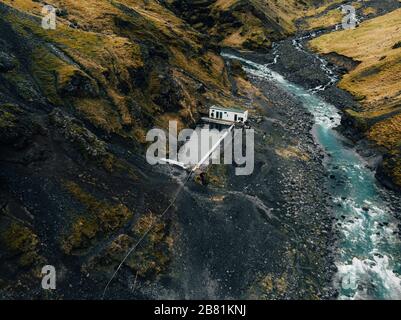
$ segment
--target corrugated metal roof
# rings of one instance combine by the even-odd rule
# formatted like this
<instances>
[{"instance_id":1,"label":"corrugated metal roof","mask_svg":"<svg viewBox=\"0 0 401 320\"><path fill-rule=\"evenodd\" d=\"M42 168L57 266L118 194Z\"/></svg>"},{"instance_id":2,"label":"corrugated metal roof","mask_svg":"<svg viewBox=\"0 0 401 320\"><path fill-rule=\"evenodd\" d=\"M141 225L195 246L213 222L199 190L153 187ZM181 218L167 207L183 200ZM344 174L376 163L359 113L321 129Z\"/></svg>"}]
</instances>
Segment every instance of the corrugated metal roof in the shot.
<instances>
[{"instance_id":1,"label":"corrugated metal roof","mask_svg":"<svg viewBox=\"0 0 401 320\"><path fill-rule=\"evenodd\" d=\"M214 109L216 110L229 112L242 113L242 114L245 113L246 110L244 110L233 108L225 108L216 106L212 106L211 108L210 106L210 109Z\"/></svg>"}]
</instances>

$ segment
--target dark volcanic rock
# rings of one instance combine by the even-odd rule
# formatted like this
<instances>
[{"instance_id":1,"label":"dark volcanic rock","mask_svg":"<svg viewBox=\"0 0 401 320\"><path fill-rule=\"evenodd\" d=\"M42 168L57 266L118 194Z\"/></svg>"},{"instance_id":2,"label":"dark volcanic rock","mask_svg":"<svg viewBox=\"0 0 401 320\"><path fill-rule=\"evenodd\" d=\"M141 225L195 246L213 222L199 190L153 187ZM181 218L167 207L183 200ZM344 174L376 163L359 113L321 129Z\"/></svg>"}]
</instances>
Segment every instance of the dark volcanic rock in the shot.
<instances>
[{"instance_id":1,"label":"dark volcanic rock","mask_svg":"<svg viewBox=\"0 0 401 320\"><path fill-rule=\"evenodd\" d=\"M17 61L14 56L10 55L5 52L0 51L0 72L5 72L10 71L17 67Z\"/></svg>"},{"instance_id":2,"label":"dark volcanic rock","mask_svg":"<svg viewBox=\"0 0 401 320\"><path fill-rule=\"evenodd\" d=\"M339 54L334 52L324 55L324 56L327 60L331 62L331 66L330 64L329 67L333 68L336 66L340 68L340 72L343 73L348 72L356 68L360 63L359 61L356 61L348 57Z\"/></svg>"},{"instance_id":3,"label":"dark volcanic rock","mask_svg":"<svg viewBox=\"0 0 401 320\"><path fill-rule=\"evenodd\" d=\"M62 96L85 97L95 97L99 95L99 90L94 80L90 78L86 74L79 70L75 70L70 76L61 83L58 84L58 90Z\"/></svg>"}]
</instances>

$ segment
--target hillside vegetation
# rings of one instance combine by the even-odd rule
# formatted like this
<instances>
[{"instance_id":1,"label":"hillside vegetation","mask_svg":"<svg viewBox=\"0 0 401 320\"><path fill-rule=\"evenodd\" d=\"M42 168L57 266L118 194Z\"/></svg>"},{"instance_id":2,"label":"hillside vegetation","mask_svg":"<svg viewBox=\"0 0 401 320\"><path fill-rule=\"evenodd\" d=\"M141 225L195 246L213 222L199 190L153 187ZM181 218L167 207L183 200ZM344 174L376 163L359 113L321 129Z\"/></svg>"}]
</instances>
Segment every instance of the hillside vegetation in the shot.
<instances>
[{"instance_id":1,"label":"hillside vegetation","mask_svg":"<svg viewBox=\"0 0 401 320\"><path fill-rule=\"evenodd\" d=\"M143 156L146 145L145 134L151 127L168 127L168 120L177 120L180 127L194 127L203 111L211 104L226 106L240 105L253 94L265 98L242 74L241 70L228 74L228 66L220 56L219 48L211 44L207 36L196 30L158 1L126 0L117 1L101 0L74 1L70 0L31 1L27 0L1 0L0 5L0 158L2 168L0 182L0 289L14 296L34 296L26 289L39 290L36 281L41 272L38 268L50 259L61 266L82 270L82 276L90 272L104 281L124 252L138 237L138 232L150 220L158 221L158 216L166 206L171 192L175 187L172 183L165 190L166 178L160 183L160 178L145 161ZM139 263L127 262L134 273L149 278L163 271L167 264L170 251L169 223L160 223L160 228L150 244L137 252L141 257ZM41 27L42 9L45 4L50 4L57 8L57 30L46 30ZM97 245L104 249L90 253ZM99 267L99 272L91 272Z\"/></svg>"},{"instance_id":2,"label":"hillside vegetation","mask_svg":"<svg viewBox=\"0 0 401 320\"><path fill-rule=\"evenodd\" d=\"M357 29L337 32L325 35L310 42L312 49L324 54L334 52L354 60L359 63L357 67L344 76L338 86L353 94L360 102L361 108L357 110L346 109L346 113L349 119L364 132L365 136L379 146L385 151L385 158L379 172L390 178L393 184L401 187L401 87L400 83L401 63L401 10L397 10L383 16L364 22Z\"/></svg>"},{"instance_id":3,"label":"hillside vegetation","mask_svg":"<svg viewBox=\"0 0 401 320\"><path fill-rule=\"evenodd\" d=\"M246 105L252 118L263 105L265 110L283 117L280 103L276 107L266 94L250 81L238 61L224 61L220 54L223 46L242 50L267 51L274 41L282 39L296 31L303 17L320 19L338 5L338 0L85 0L0 0L0 298L96 298L128 250L153 226L153 230L124 265L127 278L132 280L132 288L115 280L116 293L122 285L129 293L118 298L133 298L136 283L152 282L157 277L162 278L168 268L178 236L174 210L161 217L178 187L178 177L172 177L148 164L144 156L147 144L145 136L149 129L156 127L166 128L169 120L177 120L180 129L196 126L202 114L213 104L229 107ZM313 47L325 53L335 51L360 61L360 66L342 80L341 85L362 100L363 110L348 110L349 115L363 127L368 137L387 150L388 157L383 167L401 182L399 167L400 142L398 77L400 57L399 34L399 11L381 20L375 20L343 35L334 34L315 40ZM60 291L48 292L40 289L41 267L46 264L56 265L60 273ZM309 161L309 157L294 147L284 145L275 152L285 161ZM57 8L57 29L49 30L42 29L43 7L47 3ZM227 182L225 172L220 168L211 175L211 183L222 189ZM273 284L285 292L284 280L273 280L268 276L264 281L270 292ZM308 20L311 28L320 27L320 21ZM257 170L273 170L259 162ZM295 127L300 120L295 117L290 120ZM262 139L275 139L278 135L267 135ZM304 263L296 257L294 264ZM268 197L277 194L269 190ZM280 127L275 121L270 125Z\"/></svg>"},{"instance_id":4,"label":"hillside vegetation","mask_svg":"<svg viewBox=\"0 0 401 320\"><path fill-rule=\"evenodd\" d=\"M325 1L317 6L313 6L307 9L303 16L305 16L298 21L298 27L303 30L313 30L328 29L340 24L344 21L350 22L349 18L351 12L347 10L343 11L343 5L352 6L355 11L355 16L358 21L369 19L386 14L386 13L399 8L399 4L395 1L370 0L358 1L333 0L331 1Z\"/></svg>"},{"instance_id":5,"label":"hillside vegetation","mask_svg":"<svg viewBox=\"0 0 401 320\"><path fill-rule=\"evenodd\" d=\"M297 30L296 21L300 18L306 15L312 15L318 11L320 6L325 6L338 1L334 0L330 0L314 1L310 0L302 1L291 0L285 1L267 0L169 0L162 1L176 13L182 17L197 30L212 37L213 41L218 45L242 49L266 51L271 46L272 42L283 38Z\"/></svg>"},{"instance_id":6,"label":"hillside vegetation","mask_svg":"<svg viewBox=\"0 0 401 320\"><path fill-rule=\"evenodd\" d=\"M215 51L208 49L201 36L180 19L156 2L138 1L125 1L113 2L105 0L73 1L47 1L59 10L57 30L43 30L40 25L41 10L44 3L17 0L13 1L1 1L12 8L2 7L3 20L15 34L15 38L27 39L31 61L29 68L42 92L50 103L60 105L70 105L95 125L108 131L140 139L143 135L142 128L161 123L167 113L174 113L181 122L195 123L198 104L205 100L208 94L196 96L197 88L202 87L210 89L218 102L224 105L224 97L229 95L230 89L223 61ZM24 76L21 68L16 68L7 75L9 82Z\"/></svg>"}]
</instances>

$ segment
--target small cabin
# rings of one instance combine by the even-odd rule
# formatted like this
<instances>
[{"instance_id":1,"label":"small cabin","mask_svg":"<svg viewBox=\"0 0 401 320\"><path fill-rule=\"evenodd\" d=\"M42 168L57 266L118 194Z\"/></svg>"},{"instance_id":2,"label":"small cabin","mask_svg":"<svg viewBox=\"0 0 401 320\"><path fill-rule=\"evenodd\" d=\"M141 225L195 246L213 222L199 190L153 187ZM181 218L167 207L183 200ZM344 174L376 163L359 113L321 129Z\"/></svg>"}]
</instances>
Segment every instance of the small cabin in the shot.
<instances>
[{"instance_id":1,"label":"small cabin","mask_svg":"<svg viewBox=\"0 0 401 320\"><path fill-rule=\"evenodd\" d=\"M239 109L225 108L223 108L214 106L209 108L209 117L212 119L220 120L225 121L241 123L245 123L248 119L248 110L244 111Z\"/></svg>"}]
</instances>

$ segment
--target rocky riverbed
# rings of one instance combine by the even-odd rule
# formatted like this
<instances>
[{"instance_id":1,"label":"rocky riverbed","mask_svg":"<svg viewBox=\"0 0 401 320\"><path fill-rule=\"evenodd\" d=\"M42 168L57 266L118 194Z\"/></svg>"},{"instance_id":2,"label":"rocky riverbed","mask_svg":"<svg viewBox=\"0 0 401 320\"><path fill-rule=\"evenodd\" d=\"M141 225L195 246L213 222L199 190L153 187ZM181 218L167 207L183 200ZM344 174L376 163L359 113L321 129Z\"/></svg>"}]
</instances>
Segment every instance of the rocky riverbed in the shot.
<instances>
[{"instance_id":1,"label":"rocky riverbed","mask_svg":"<svg viewBox=\"0 0 401 320\"><path fill-rule=\"evenodd\" d=\"M338 148L346 148L350 152L362 155L361 165L367 167L364 180L368 179L365 183L372 184L365 189L377 190L373 193L364 191L359 194L359 199L366 203L378 201L385 214L373 206L372 208L368 205L363 208L372 217L378 213L381 221L373 223L374 228L379 227L372 239L376 237L381 238L373 241L373 253L379 255L390 255L391 264L382 267L389 273L395 272L394 278L385 280L384 274L362 267L363 272L359 276L365 284L361 286L365 293L357 292L356 297L364 297L377 298L382 297L393 298L399 296L400 284L399 275L399 262L398 245L400 237L400 213L401 199L400 194L386 188L386 180L377 169L380 165L382 155L380 150L370 143L353 127L349 123L346 118L342 116L342 124L335 129L339 132L342 141ZM268 66L292 81L307 89L312 93L321 97L329 103L337 107L341 116L343 107L358 106L358 102L350 95L336 87L337 81L345 71L344 66L347 63L335 65L330 62L331 57L327 60L323 57L319 57L307 50L307 41L317 34L313 33L308 36L302 36L284 41L276 45L272 56L268 58L273 62ZM333 184L345 189L350 188L349 183L358 183L348 176L344 179L337 177L339 166L333 166L331 170L330 177L338 181ZM343 241L349 227L355 227L338 222L334 229L342 234L341 240L337 243L337 251L342 252L347 240ZM380 282L389 282L383 286L392 289L387 292L383 290L375 291L374 287L381 287ZM388 235L384 236L382 234L389 221L393 221ZM384 247L383 252L375 248L376 245ZM361 248L367 249L369 244L363 243ZM360 250L359 253L354 253L350 258L356 254L365 257ZM326 163L331 163L331 153ZM343 61L347 62L344 57L336 57ZM369 175L376 176L377 180L373 178L368 178ZM392 243L392 250L386 245ZM353 209L349 209L346 215L351 213ZM332 197L337 192L332 190ZM361 246L360 242L354 245ZM343 206L337 202L337 206ZM287 61L292 61L288 65ZM350 171L348 175L353 175ZM348 197L343 195L343 199ZM341 216L340 220L345 216Z\"/></svg>"},{"instance_id":2,"label":"rocky riverbed","mask_svg":"<svg viewBox=\"0 0 401 320\"><path fill-rule=\"evenodd\" d=\"M354 107L358 109L358 101L351 95L347 92L338 88L336 84L343 74L347 72L348 67L352 68L351 62L345 57L336 57L337 63L331 62L333 57L320 57L308 49L308 40L328 31L323 29L320 33L312 32L308 34L302 34L290 39L285 40L277 44L273 50L266 56L270 63L269 67L281 74L290 81L310 90L314 91L326 101L331 104L337 107L343 117L341 125L337 129L344 137L348 139L347 144L354 146L356 151L366 160L368 166L375 172L378 167L382 157L380 150L370 142L364 138L360 131L349 122L342 112L346 108ZM397 208L401 207L401 201L399 193L386 188L382 195L387 198L392 208ZM378 172L376 175L380 184L387 185L385 178ZM401 214L394 209L395 214L399 216ZM314 90L315 88L319 88L321 90Z\"/></svg>"}]
</instances>

